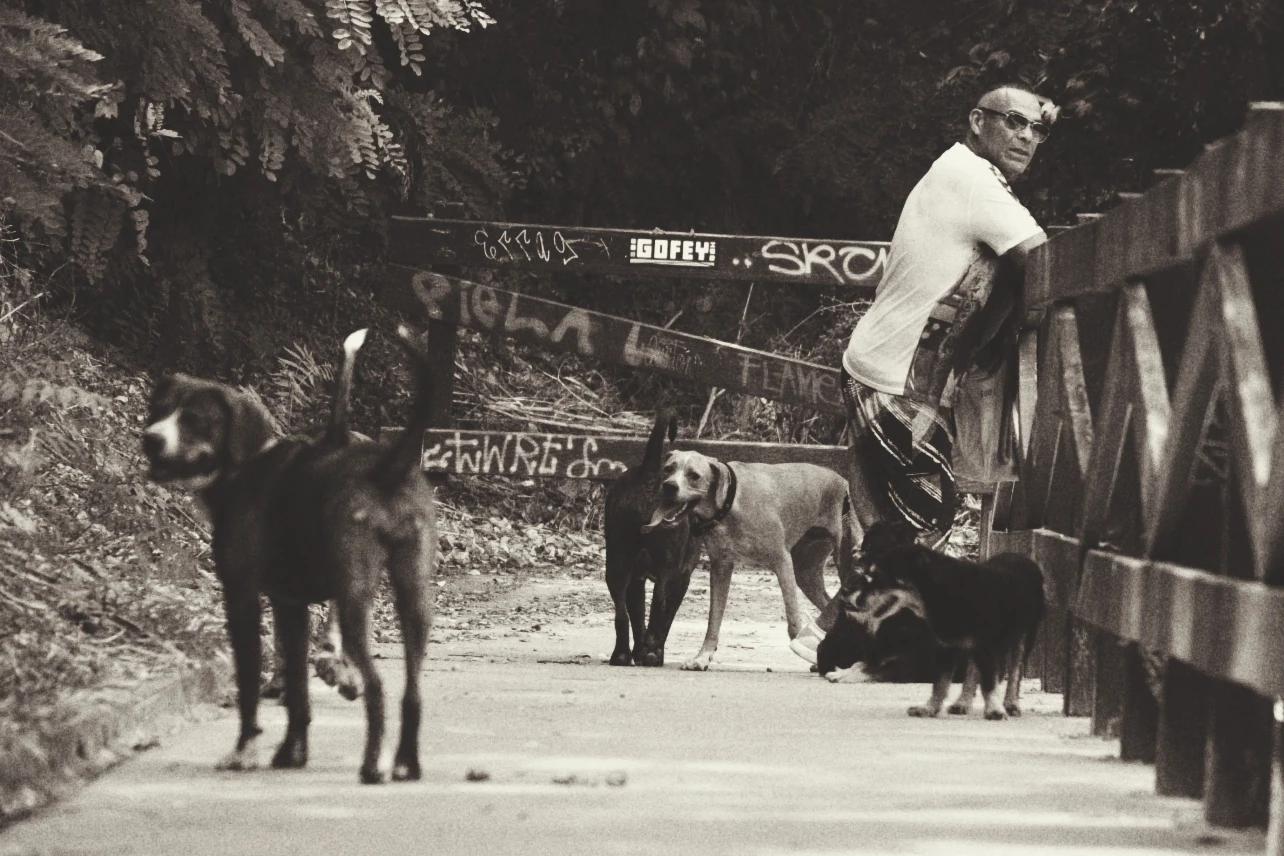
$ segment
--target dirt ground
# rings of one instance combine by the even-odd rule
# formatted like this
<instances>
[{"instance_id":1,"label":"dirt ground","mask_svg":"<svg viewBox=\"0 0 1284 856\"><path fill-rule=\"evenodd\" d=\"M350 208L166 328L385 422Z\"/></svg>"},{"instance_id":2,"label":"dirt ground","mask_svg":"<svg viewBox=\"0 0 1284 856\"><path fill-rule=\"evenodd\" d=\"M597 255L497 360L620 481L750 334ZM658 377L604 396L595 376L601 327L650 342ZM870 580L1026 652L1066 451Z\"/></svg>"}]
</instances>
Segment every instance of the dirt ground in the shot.
<instances>
[{"instance_id":1,"label":"dirt ground","mask_svg":"<svg viewBox=\"0 0 1284 856\"><path fill-rule=\"evenodd\" d=\"M613 643L610 601L599 574L473 575L445 578L427 667L422 782L359 787L356 773L364 725L363 709L313 680L312 760L304 771L215 772L212 763L232 746L236 721L230 713L182 731L100 779L78 796L0 835L0 856L44 854L385 853L685 853L1057 854L1261 853L1262 832L1231 833L1205 827L1198 802L1154 797L1152 769L1117 761L1118 744L1089 736L1087 721L1060 717L1061 697L1025 687L1026 716L1000 724L969 717L911 720L904 709L926 697L926 685L828 684L788 651L779 592L770 574L738 571L712 671L683 673L677 665L696 651L704 631L708 577L698 573L672 632L664 669L614 668L605 663ZM398 646L384 642L379 648L390 694L400 691ZM268 753L283 731L284 711L272 705L263 710Z\"/></svg>"}]
</instances>

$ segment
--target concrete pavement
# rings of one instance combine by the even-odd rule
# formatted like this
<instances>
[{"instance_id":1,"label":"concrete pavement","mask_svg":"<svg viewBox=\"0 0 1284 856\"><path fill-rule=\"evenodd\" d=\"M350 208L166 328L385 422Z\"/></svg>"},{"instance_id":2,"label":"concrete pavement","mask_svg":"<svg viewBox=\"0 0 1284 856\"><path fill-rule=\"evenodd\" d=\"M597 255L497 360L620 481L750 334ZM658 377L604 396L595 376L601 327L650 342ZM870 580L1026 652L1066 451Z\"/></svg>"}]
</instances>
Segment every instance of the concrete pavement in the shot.
<instances>
[{"instance_id":1,"label":"concrete pavement","mask_svg":"<svg viewBox=\"0 0 1284 856\"><path fill-rule=\"evenodd\" d=\"M676 666L699 647L708 597L694 591L675 625L664 670L611 668L602 662L611 646L610 615L597 600L586 615L542 619L539 632L522 627L530 620L495 621L536 598L556 601L569 586L604 588L600 580L534 580L491 600L482 630L442 628L427 665L422 782L360 787L356 774L364 726L363 710L315 681L312 759L306 771L217 773L211 765L232 745L234 716L190 728L103 777L72 799L0 835L0 854L322 854L408 853L457 854L685 853L1058 854L1261 853L1265 843L1261 832L1229 833L1204 827L1198 802L1154 797L1151 768L1117 761L1117 744L1091 737L1085 720L1060 717L1060 697L1028 690L1026 717L998 724L972 718L909 719L904 710L928 694L924 685L829 685L788 652L774 581L768 575L738 575L714 671L683 673ZM284 711L273 704L264 709L267 757L283 731ZM382 646L388 688L399 694L402 668L394 646Z\"/></svg>"}]
</instances>

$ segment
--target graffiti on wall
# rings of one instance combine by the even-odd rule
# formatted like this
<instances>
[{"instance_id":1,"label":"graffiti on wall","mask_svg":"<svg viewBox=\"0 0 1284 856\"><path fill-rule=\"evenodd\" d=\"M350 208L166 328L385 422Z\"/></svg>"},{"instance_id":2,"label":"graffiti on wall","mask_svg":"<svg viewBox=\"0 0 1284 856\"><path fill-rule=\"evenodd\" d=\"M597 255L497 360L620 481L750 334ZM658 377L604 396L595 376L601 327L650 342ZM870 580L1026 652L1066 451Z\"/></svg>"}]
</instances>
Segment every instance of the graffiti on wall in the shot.
<instances>
[{"instance_id":1,"label":"graffiti on wall","mask_svg":"<svg viewBox=\"0 0 1284 856\"><path fill-rule=\"evenodd\" d=\"M589 243L599 248L608 259L610 255L608 242L601 237L567 238L560 229L552 229L546 234L544 229L532 227L523 227L514 229L502 229L494 238L487 228L476 229L473 238L474 244L480 247L487 261L531 262L536 259L546 263L559 260L563 266L568 266L580 257L576 249L578 245Z\"/></svg>"},{"instance_id":2,"label":"graffiti on wall","mask_svg":"<svg viewBox=\"0 0 1284 856\"><path fill-rule=\"evenodd\" d=\"M771 272L785 276L811 279L819 271L828 274L837 284L870 283L876 284L881 278L887 262L887 251L885 247L871 247L848 245L835 246L827 242L792 241L773 239L763 244L759 255L768 262L768 268Z\"/></svg>"},{"instance_id":3,"label":"graffiti on wall","mask_svg":"<svg viewBox=\"0 0 1284 856\"><path fill-rule=\"evenodd\" d=\"M491 433L468 436L456 431L452 436L424 447L421 466L428 471L462 474L496 475L526 477L556 477L586 479L600 479L612 477L627 469L627 464L598 454L598 438L561 435L521 433Z\"/></svg>"}]
</instances>

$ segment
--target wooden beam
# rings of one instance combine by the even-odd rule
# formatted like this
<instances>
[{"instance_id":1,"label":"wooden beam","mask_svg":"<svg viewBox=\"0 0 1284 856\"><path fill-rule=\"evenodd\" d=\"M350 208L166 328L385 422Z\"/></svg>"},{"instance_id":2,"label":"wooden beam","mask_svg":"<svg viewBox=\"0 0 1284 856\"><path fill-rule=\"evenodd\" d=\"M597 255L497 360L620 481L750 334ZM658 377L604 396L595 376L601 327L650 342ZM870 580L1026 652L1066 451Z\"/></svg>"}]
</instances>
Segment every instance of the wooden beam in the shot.
<instances>
[{"instance_id":1,"label":"wooden beam","mask_svg":"<svg viewBox=\"0 0 1284 856\"><path fill-rule=\"evenodd\" d=\"M567 351L599 361L619 364L843 416L847 414L840 390L840 372L836 369L675 331L425 271L393 265L386 268L386 301L396 306L427 312L429 319L488 332L547 349Z\"/></svg>"},{"instance_id":2,"label":"wooden beam","mask_svg":"<svg viewBox=\"0 0 1284 856\"><path fill-rule=\"evenodd\" d=\"M390 227L390 261L411 266L445 263L462 266L609 274L624 276L679 277L808 285L850 286L871 291L880 283L887 260L888 242L803 238L791 238L559 226L393 216Z\"/></svg>"},{"instance_id":3,"label":"wooden beam","mask_svg":"<svg viewBox=\"0 0 1284 856\"><path fill-rule=\"evenodd\" d=\"M1264 696L1284 697L1284 589L1208 573L1178 565L1127 557L1090 549L1086 555L1074 612L1091 623L1185 662L1208 675L1250 687Z\"/></svg>"},{"instance_id":4,"label":"wooden beam","mask_svg":"<svg viewBox=\"0 0 1284 856\"><path fill-rule=\"evenodd\" d=\"M1214 246L1207 264L1213 267L1219 300L1216 329L1197 331L1220 342L1230 425L1231 451L1251 542L1254 575L1258 579L1266 578L1274 521L1284 509L1264 504L1270 479L1273 447L1278 431L1270 376L1267 366L1255 303L1242 249L1238 244Z\"/></svg>"},{"instance_id":5,"label":"wooden beam","mask_svg":"<svg viewBox=\"0 0 1284 856\"><path fill-rule=\"evenodd\" d=\"M424 471L457 475L493 475L517 478L565 478L607 481L640 462L648 440L645 436L552 434L546 433L430 429L424 436L422 462ZM845 474L850 462L850 450L844 446L684 440L680 439L670 444L669 448L695 450L720 460L766 463L801 462L817 464Z\"/></svg>"},{"instance_id":6,"label":"wooden beam","mask_svg":"<svg viewBox=\"0 0 1284 856\"><path fill-rule=\"evenodd\" d=\"M1095 545L1104 534L1119 478L1137 478L1139 485L1142 520L1150 519L1154 513L1158 472L1170 421L1170 409L1163 367L1148 298L1143 285L1134 283L1126 287L1121 295L1106 373L1103 395L1089 465L1083 500L1084 519L1079 538L1089 546ZM1133 431L1139 460L1137 473L1121 473L1125 440L1128 430Z\"/></svg>"},{"instance_id":7,"label":"wooden beam","mask_svg":"<svg viewBox=\"0 0 1284 856\"><path fill-rule=\"evenodd\" d=\"M1139 198L1120 205L1092 225L1098 230L1095 270L1089 273L1080 266L1050 263L1043 257L1066 256L1069 244L1082 241L1081 227L1052 237L1047 243L1031 252L1030 271L1048 270L1047 279L1029 291L1034 306L1095 291L1112 290L1124 281L1194 261L1209 245L1223 237L1284 211L1284 112L1271 108L1256 111L1240 133L1209 148L1180 174L1157 185Z\"/></svg>"}]
</instances>

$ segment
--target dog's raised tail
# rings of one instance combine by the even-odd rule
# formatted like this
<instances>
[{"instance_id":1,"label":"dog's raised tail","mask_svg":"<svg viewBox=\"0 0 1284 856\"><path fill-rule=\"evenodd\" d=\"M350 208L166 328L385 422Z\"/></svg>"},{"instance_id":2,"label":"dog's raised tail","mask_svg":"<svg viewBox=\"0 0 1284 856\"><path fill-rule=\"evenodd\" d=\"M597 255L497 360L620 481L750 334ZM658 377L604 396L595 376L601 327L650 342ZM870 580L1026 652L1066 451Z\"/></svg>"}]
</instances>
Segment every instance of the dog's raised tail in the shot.
<instances>
[{"instance_id":1,"label":"dog's raised tail","mask_svg":"<svg viewBox=\"0 0 1284 856\"><path fill-rule=\"evenodd\" d=\"M640 468L641 472L649 474L656 474L660 472L663 456L664 439L667 432L670 442L676 440L677 424L677 415L675 410L669 407L659 408L644 454Z\"/></svg>"},{"instance_id":2,"label":"dog's raised tail","mask_svg":"<svg viewBox=\"0 0 1284 856\"><path fill-rule=\"evenodd\" d=\"M351 389L355 366L356 354L364 344L369 328L362 328L350 334L343 343L344 357L332 404L331 418L325 437L325 445L339 447L346 446L350 439L348 420L349 416Z\"/></svg>"},{"instance_id":3,"label":"dog's raised tail","mask_svg":"<svg viewBox=\"0 0 1284 856\"><path fill-rule=\"evenodd\" d=\"M397 331L398 340L407 353L415 383L415 395L407 427L385 451L376 464L370 476L379 489L389 493L397 489L411 471L421 465L421 453L424 434L429 425L433 401L433 385L427 356L410 329L401 324Z\"/></svg>"}]
</instances>

